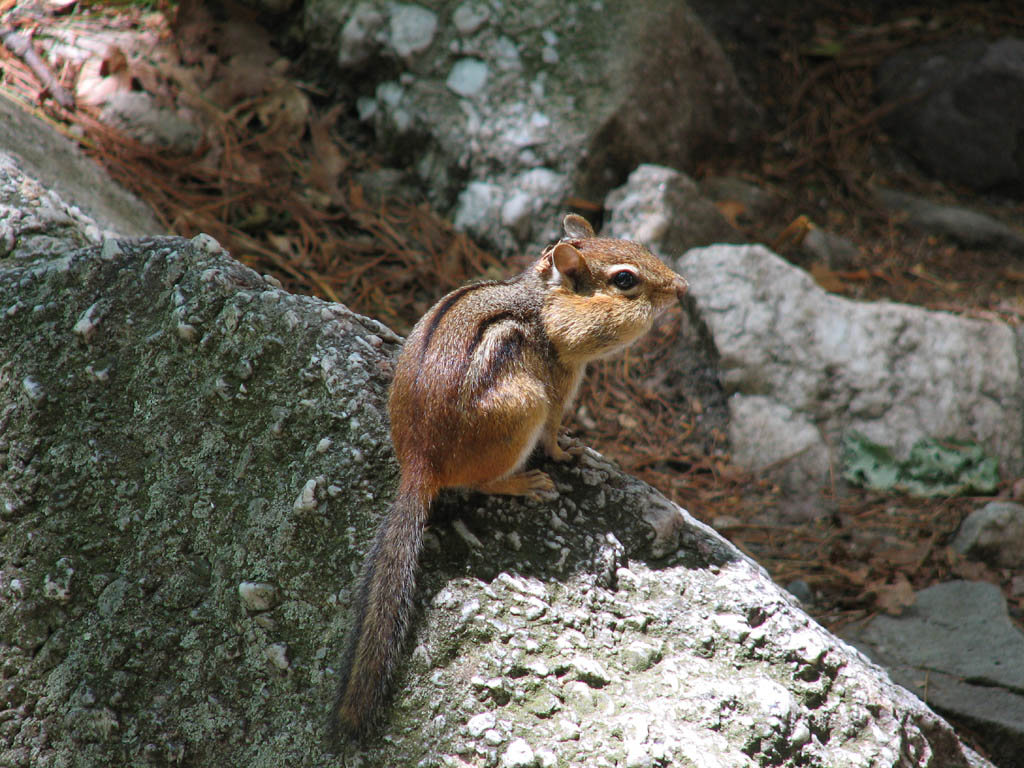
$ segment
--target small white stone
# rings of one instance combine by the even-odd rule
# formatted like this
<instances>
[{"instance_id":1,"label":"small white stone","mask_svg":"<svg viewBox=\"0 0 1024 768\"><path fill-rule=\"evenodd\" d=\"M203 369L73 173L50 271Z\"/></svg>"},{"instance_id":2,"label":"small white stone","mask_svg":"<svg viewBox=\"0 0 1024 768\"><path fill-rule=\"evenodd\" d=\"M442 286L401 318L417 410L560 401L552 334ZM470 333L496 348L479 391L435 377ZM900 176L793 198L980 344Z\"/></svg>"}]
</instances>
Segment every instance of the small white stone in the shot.
<instances>
[{"instance_id":1,"label":"small white stone","mask_svg":"<svg viewBox=\"0 0 1024 768\"><path fill-rule=\"evenodd\" d=\"M343 67L351 66L365 61L375 46L377 34L383 25L384 19L380 11L369 2L362 2L357 5L342 29L338 53L338 64Z\"/></svg>"},{"instance_id":2,"label":"small white stone","mask_svg":"<svg viewBox=\"0 0 1024 768\"><path fill-rule=\"evenodd\" d=\"M503 71L509 71L514 72L522 70L522 64L518 49L514 41L506 37L501 37L494 44L493 59L499 69Z\"/></svg>"},{"instance_id":3,"label":"small white stone","mask_svg":"<svg viewBox=\"0 0 1024 768\"><path fill-rule=\"evenodd\" d=\"M624 763L626 768L651 768L653 765L653 760L647 749L643 744L637 742L627 743L627 752Z\"/></svg>"},{"instance_id":4,"label":"small white stone","mask_svg":"<svg viewBox=\"0 0 1024 768\"><path fill-rule=\"evenodd\" d=\"M795 726L790 735L789 742L797 746L802 746L811 740L811 733L808 726L805 722L801 721Z\"/></svg>"},{"instance_id":5,"label":"small white stone","mask_svg":"<svg viewBox=\"0 0 1024 768\"><path fill-rule=\"evenodd\" d=\"M660 654L660 649L656 646L639 640L632 643L620 652L620 657L627 669L634 671L643 671L652 667L657 661Z\"/></svg>"},{"instance_id":6,"label":"small white stone","mask_svg":"<svg viewBox=\"0 0 1024 768\"><path fill-rule=\"evenodd\" d=\"M548 605L535 598L528 598L525 603L524 618L530 621L535 621L543 617L547 610Z\"/></svg>"},{"instance_id":7,"label":"small white stone","mask_svg":"<svg viewBox=\"0 0 1024 768\"><path fill-rule=\"evenodd\" d=\"M329 437L323 437L318 443L316 447L316 451L321 454L327 453L333 445L333 440Z\"/></svg>"},{"instance_id":8,"label":"small white stone","mask_svg":"<svg viewBox=\"0 0 1024 768\"><path fill-rule=\"evenodd\" d=\"M482 90L489 76L489 67L485 62L474 58L462 58L453 65L446 82L447 87L460 96L469 97L477 94Z\"/></svg>"},{"instance_id":9,"label":"small white stone","mask_svg":"<svg viewBox=\"0 0 1024 768\"><path fill-rule=\"evenodd\" d=\"M475 616L480 611L480 602L475 598L471 598L463 603L460 608L460 618L462 622L466 622Z\"/></svg>"},{"instance_id":10,"label":"small white stone","mask_svg":"<svg viewBox=\"0 0 1024 768\"><path fill-rule=\"evenodd\" d=\"M364 96L357 98L356 106L358 117L360 121L366 121L372 118L378 112L378 105L377 100L369 97Z\"/></svg>"},{"instance_id":11,"label":"small white stone","mask_svg":"<svg viewBox=\"0 0 1024 768\"><path fill-rule=\"evenodd\" d=\"M401 102L404 97L405 90L399 83L392 81L387 81L378 85L375 94L378 101L392 108L397 107Z\"/></svg>"},{"instance_id":12,"label":"small white stone","mask_svg":"<svg viewBox=\"0 0 1024 768\"><path fill-rule=\"evenodd\" d=\"M34 402L41 402L45 397L45 391L42 385L38 380L31 376L25 376L22 381L22 389L30 400Z\"/></svg>"},{"instance_id":13,"label":"small white stone","mask_svg":"<svg viewBox=\"0 0 1024 768\"><path fill-rule=\"evenodd\" d=\"M786 645L787 650L801 662L812 665L817 665L824 657L828 649L820 633L810 629L805 629L795 633L788 638Z\"/></svg>"},{"instance_id":14,"label":"small white stone","mask_svg":"<svg viewBox=\"0 0 1024 768\"><path fill-rule=\"evenodd\" d=\"M517 738L510 744L501 757L500 764L501 768L530 768L536 764L536 757L530 745L523 738Z\"/></svg>"},{"instance_id":15,"label":"small white stone","mask_svg":"<svg viewBox=\"0 0 1024 768\"><path fill-rule=\"evenodd\" d=\"M559 741L571 741L580 739L581 733L581 728L577 723L565 718L561 718L555 724L555 738Z\"/></svg>"},{"instance_id":16,"label":"small white stone","mask_svg":"<svg viewBox=\"0 0 1024 768\"><path fill-rule=\"evenodd\" d=\"M556 753L548 747L541 747L536 751L537 763L541 768L555 768L558 763L558 759Z\"/></svg>"},{"instance_id":17,"label":"small white stone","mask_svg":"<svg viewBox=\"0 0 1024 768\"><path fill-rule=\"evenodd\" d=\"M277 601L277 588L272 584L243 581L238 586L239 597L247 609L253 611L262 611L269 610Z\"/></svg>"},{"instance_id":18,"label":"small white stone","mask_svg":"<svg viewBox=\"0 0 1024 768\"><path fill-rule=\"evenodd\" d=\"M464 35L474 34L489 18L489 11L484 5L471 1L460 4L453 14L453 22L459 34Z\"/></svg>"},{"instance_id":19,"label":"small white stone","mask_svg":"<svg viewBox=\"0 0 1024 768\"><path fill-rule=\"evenodd\" d=\"M570 661L569 665L574 679L581 681L593 688L605 687L611 680L610 675L596 659L581 656L577 656Z\"/></svg>"},{"instance_id":20,"label":"small white stone","mask_svg":"<svg viewBox=\"0 0 1024 768\"><path fill-rule=\"evenodd\" d=\"M467 732L473 738L479 738L488 730L494 728L496 721L495 715L491 712L483 712L471 718L467 724Z\"/></svg>"},{"instance_id":21,"label":"small white stone","mask_svg":"<svg viewBox=\"0 0 1024 768\"><path fill-rule=\"evenodd\" d=\"M99 369L90 364L86 366L86 374L94 381L101 383L106 383L109 379L110 366L108 365Z\"/></svg>"},{"instance_id":22,"label":"small white stone","mask_svg":"<svg viewBox=\"0 0 1024 768\"><path fill-rule=\"evenodd\" d=\"M212 255L223 251L222 247L214 237L205 233L200 233L191 239L191 244L197 250L208 255Z\"/></svg>"},{"instance_id":23,"label":"small white stone","mask_svg":"<svg viewBox=\"0 0 1024 768\"><path fill-rule=\"evenodd\" d=\"M394 7L390 21L390 38L391 46L399 56L406 57L424 51L430 46L437 28L437 18L436 14L425 8L415 5L399 5Z\"/></svg>"},{"instance_id":24,"label":"small white stone","mask_svg":"<svg viewBox=\"0 0 1024 768\"><path fill-rule=\"evenodd\" d=\"M742 616L737 614L719 614L712 617L712 622L723 636L732 642L737 643L744 641L749 634L750 628L748 621Z\"/></svg>"},{"instance_id":25,"label":"small white stone","mask_svg":"<svg viewBox=\"0 0 1024 768\"><path fill-rule=\"evenodd\" d=\"M456 229L472 233L478 230L483 230L500 215L500 211L504 201L505 191L500 185L479 181L474 181L469 183L459 196L454 222Z\"/></svg>"},{"instance_id":26,"label":"small white stone","mask_svg":"<svg viewBox=\"0 0 1024 768\"><path fill-rule=\"evenodd\" d=\"M452 524L452 528L467 545L478 550L483 548L483 543L469 529L461 519L455 519Z\"/></svg>"},{"instance_id":27,"label":"small white stone","mask_svg":"<svg viewBox=\"0 0 1024 768\"><path fill-rule=\"evenodd\" d=\"M293 509L297 512L308 512L316 509L317 504L316 495L316 488L317 484L315 479L310 479L304 486L302 491L296 499L293 505Z\"/></svg>"},{"instance_id":28,"label":"small white stone","mask_svg":"<svg viewBox=\"0 0 1024 768\"><path fill-rule=\"evenodd\" d=\"M110 261L123 254L116 239L109 237L105 237L101 247L100 258L104 260Z\"/></svg>"},{"instance_id":29,"label":"small white stone","mask_svg":"<svg viewBox=\"0 0 1024 768\"><path fill-rule=\"evenodd\" d=\"M525 229L534 218L535 214L533 203L534 199L524 191L517 191L508 199L502 207L501 214L502 224L507 228L519 231Z\"/></svg>"},{"instance_id":30,"label":"small white stone","mask_svg":"<svg viewBox=\"0 0 1024 768\"><path fill-rule=\"evenodd\" d=\"M198 340L199 335L198 330L195 326L183 322L179 322L176 327L177 334L181 340L189 343L193 343Z\"/></svg>"},{"instance_id":31,"label":"small white stone","mask_svg":"<svg viewBox=\"0 0 1024 768\"><path fill-rule=\"evenodd\" d=\"M497 746L503 743L507 739L496 729L487 729L483 735L484 742L490 746Z\"/></svg>"},{"instance_id":32,"label":"small white stone","mask_svg":"<svg viewBox=\"0 0 1024 768\"><path fill-rule=\"evenodd\" d=\"M290 663L287 657L287 643L276 643L270 645L265 648L265 654L268 660L276 667L282 671L287 671L290 667Z\"/></svg>"},{"instance_id":33,"label":"small white stone","mask_svg":"<svg viewBox=\"0 0 1024 768\"><path fill-rule=\"evenodd\" d=\"M541 659L535 659L526 663L523 667L538 677L547 677L550 673L550 667Z\"/></svg>"}]
</instances>

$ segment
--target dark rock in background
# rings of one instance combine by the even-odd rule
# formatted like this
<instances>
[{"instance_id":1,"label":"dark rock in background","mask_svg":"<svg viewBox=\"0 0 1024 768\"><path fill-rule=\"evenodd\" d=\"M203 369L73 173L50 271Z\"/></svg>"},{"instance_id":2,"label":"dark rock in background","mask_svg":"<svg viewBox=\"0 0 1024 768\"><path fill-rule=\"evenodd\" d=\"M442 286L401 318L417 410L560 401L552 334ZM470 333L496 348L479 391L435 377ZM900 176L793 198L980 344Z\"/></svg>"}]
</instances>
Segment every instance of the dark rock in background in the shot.
<instances>
[{"instance_id":1,"label":"dark rock in background","mask_svg":"<svg viewBox=\"0 0 1024 768\"><path fill-rule=\"evenodd\" d=\"M998 190L1024 197L1024 40L1007 38L994 42L975 40L918 47L897 53L884 62L878 73L880 99L884 102L906 100L905 104L885 117L884 126L892 137L933 174L980 190Z\"/></svg>"},{"instance_id":2,"label":"dark rock in background","mask_svg":"<svg viewBox=\"0 0 1024 768\"><path fill-rule=\"evenodd\" d=\"M895 680L943 713L971 724L1001 768L1023 768L1024 760L1024 633L1011 622L1000 588L984 582L953 581L933 586L916 593L916 602L900 617L880 616L843 633L844 638L865 650L876 662L886 665Z\"/></svg>"}]
</instances>

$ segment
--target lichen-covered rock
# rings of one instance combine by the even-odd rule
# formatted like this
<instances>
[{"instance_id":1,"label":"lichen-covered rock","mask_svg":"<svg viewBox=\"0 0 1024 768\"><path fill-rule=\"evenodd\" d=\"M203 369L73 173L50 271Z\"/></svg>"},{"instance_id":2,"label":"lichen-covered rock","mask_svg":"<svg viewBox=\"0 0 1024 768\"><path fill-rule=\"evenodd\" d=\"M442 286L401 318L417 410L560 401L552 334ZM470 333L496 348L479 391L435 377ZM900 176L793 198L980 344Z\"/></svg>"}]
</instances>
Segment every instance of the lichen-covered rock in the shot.
<instances>
[{"instance_id":1,"label":"lichen-covered rock","mask_svg":"<svg viewBox=\"0 0 1024 768\"><path fill-rule=\"evenodd\" d=\"M385 151L424 180L434 206L451 213L459 227L510 254L557 236L557 224L569 194L598 201L640 162L655 162L691 169L701 153L745 143L755 130L756 111L742 91L721 47L685 3L669 0L641 4L569 2L485 3L474 0L409 3L308 0L304 11L309 40L334 56L341 70L340 80L359 84L354 95L360 116L372 128Z\"/></svg>"},{"instance_id":2,"label":"lichen-covered rock","mask_svg":"<svg viewBox=\"0 0 1024 768\"><path fill-rule=\"evenodd\" d=\"M773 465L808 489L827 483L827 465L840 466L842 435L852 427L878 443L893 447L901 459L921 437L954 438L978 443L987 453L998 457L1005 473L1019 473L1024 467L1024 385L1017 336L1010 326L889 302L861 303L827 293L807 274L761 246L718 246L692 250L678 261L678 271L688 278L696 321L709 328L733 417L741 416L745 422L729 429L734 452L754 470Z\"/></svg>"},{"instance_id":3,"label":"lichen-covered rock","mask_svg":"<svg viewBox=\"0 0 1024 768\"><path fill-rule=\"evenodd\" d=\"M0 268L0 764L20 767L193 765L302 766L338 764L324 744L322 726L333 687L354 576L392 493L395 471L387 438L384 396L399 339L377 322L316 299L292 295L228 257L210 237L115 242L28 254L15 246ZM756 565L684 511L589 451L569 466L547 466L561 494L553 503L446 494L438 505L423 560L418 615L381 736L366 746L344 745L344 765L633 766L680 764L748 766L981 766L944 721L806 616ZM0 225L9 225L21 180L0 165Z\"/></svg>"}]
</instances>

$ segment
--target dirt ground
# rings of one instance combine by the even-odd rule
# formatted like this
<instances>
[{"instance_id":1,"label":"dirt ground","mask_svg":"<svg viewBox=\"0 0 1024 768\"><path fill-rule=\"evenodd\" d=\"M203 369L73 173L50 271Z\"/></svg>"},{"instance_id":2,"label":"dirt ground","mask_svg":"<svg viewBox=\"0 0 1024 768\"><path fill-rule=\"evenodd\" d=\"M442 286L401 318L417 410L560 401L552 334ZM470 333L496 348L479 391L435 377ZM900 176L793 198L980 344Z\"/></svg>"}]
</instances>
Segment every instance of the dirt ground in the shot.
<instances>
[{"instance_id":1,"label":"dirt ground","mask_svg":"<svg viewBox=\"0 0 1024 768\"><path fill-rule=\"evenodd\" d=\"M501 264L421 202L366 187L365 174L388 164L353 124L351 100L317 82L315 68L238 7L215 15L202 3L102 6L53 3L45 7L5 0L2 33L34 34L35 45L61 62L51 83L24 58L4 48L1 92L78 140L118 179L152 205L170 230L188 236L205 230L255 269L277 275L288 288L345 303L404 332L436 298L470 278L502 272ZM966 29L985 36L1024 35L1024 17L1015 0L912 8L881 0L864 4L767 2L755 19L741 16L731 2L717 3L709 23L723 38L744 84L762 105L766 126L762 143L745 156L712 159L687 171L698 178L730 173L777 194L782 206L767 220L733 207L722 210L753 241L771 244L801 216L856 243L859 255L841 271L808 261L794 244L778 246L783 255L809 270L830 291L861 300L889 299L1017 324L1024 320L1024 262L997 253L965 250L941 240L908 232L874 202L870 189L876 183L981 210L1018 227L1024 220L1024 201L986 196L929 178L896 152L879 127L873 73L884 57L903 46L952 38ZM588 377L571 429L586 443L606 453L717 528L768 568L779 583L801 582L809 611L832 629L879 611L900 612L919 588L951 578L985 579L1002 586L1018 623L1024 615L1024 576L964 560L946 546L964 516L989 499L918 500L859 491L837 482L812 499L785 499L778 489L731 466L723 425L706 416L720 393L707 373L701 391L685 391L659 361L686 329L678 311L622 358L597 365ZM111 89L145 91L161 106L200 125L201 139L188 155L146 147L100 121L98 107ZM1017 478L1006 478L999 495L1016 499L1023 489ZM74 101L61 107L54 97L63 85Z\"/></svg>"}]
</instances>

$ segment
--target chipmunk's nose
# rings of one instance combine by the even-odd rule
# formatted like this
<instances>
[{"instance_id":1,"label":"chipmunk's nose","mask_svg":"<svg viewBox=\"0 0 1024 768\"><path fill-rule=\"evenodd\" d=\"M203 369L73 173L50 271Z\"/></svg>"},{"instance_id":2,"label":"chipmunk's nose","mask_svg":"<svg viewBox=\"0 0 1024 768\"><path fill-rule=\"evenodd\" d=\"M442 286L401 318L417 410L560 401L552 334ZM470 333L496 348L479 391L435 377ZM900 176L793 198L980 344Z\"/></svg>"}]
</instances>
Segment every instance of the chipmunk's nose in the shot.
<instances>
[{"instance_id":1,"label":"chipmunk's nose","mask_svg":"<svg viewBox=\"0 0 1024 768\"><path fill-rule=\"evenodd\" d=\"M682 299L688 291L688 283L684 277L676 276L674 283L675 290L678 298Z\"/></svg>"}]
</instances>

